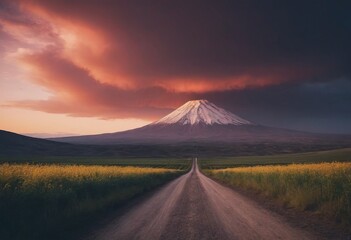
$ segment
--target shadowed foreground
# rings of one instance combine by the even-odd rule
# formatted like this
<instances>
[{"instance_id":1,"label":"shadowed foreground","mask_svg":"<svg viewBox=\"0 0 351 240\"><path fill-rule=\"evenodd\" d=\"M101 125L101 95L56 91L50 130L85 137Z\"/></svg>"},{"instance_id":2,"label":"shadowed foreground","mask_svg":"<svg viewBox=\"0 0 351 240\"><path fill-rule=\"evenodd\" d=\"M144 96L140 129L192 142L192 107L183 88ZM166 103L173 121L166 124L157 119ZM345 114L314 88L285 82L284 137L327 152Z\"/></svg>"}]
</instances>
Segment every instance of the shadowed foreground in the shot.
<instances>
[{"instance_id":1,"label":"shadowed foreground","mask_svg":"<svg viewBox=\"0 0 351 240\"><path fill-rule=\"evenodd\" d=\"M124 215L113 221L105 227L94 232L92 239L313 239L314 237L306 232L293 228L279 216L262 208L252 201L228 188L221 185L202 174L198 169L197 161L195 159L191 171L168 184L155 193L149 198L133 208Z\"/></svg>"}]
</instances>

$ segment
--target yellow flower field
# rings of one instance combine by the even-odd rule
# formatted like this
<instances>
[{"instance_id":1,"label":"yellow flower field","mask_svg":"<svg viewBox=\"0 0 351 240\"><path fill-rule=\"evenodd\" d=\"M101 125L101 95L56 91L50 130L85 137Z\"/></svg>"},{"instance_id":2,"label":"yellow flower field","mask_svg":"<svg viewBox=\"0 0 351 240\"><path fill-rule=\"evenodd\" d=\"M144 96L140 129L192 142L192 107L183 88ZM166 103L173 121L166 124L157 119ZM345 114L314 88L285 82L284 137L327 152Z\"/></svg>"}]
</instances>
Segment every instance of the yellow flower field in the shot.
<instances>
[{"instance_id":1,"label":"yellow flower field","mask_svg":"<svg viewBox=\"0 0 351 240\"><path fill-rule=\"evenodd\" d=\"M0 164L0 239L66 239L74 228L88 224L97 217L110 209L120 205L140 194L156 187L180 175L183 171L173 169L107 166L50 165L8 164Z\"/></svg>"},{"instance_id":2,"label":"yellow flower field","mask_svg":"<svg viewBox=\"0 0 351 240\"><path fill-rule=\"evenodd\" d=\"M321 174L328 176L335 174L345 173L351 170L351 163L345 162L333 162L331 163L305 164L297 164L283 165L273 166L275 165L267 166L241 167L213 170L213 172L242 172L263 173L278 172L288 174L297 173L295 174L308 173L312 173Z\"/></svg>"},{"instance_id":3,"label":"yellow flower field","mask_svg":"<svg viewBox=\"0 0 351 240\"><path fill-rule=\"evenodd\" d=\"M23 179L25 183L45 181L52 179L63 178L68 180L77 181L88 180L86 179L110 178L134 175L157 174L178 171L173 169L157 168L126 167L112 166L89 166L67 165L40 165L18 164L2 164L0 167L0 180L1 182L15 178L19 178Z\"/></svg>"},{"instance_id":4,"label":"yellow flower field","mask_svg":"<svg viewBox=\"0 0 351 240\"><path fill-rule=\"evenodd\" d=\"M277 199L287 205L304 210L313 211L327 217L332 218L343 224L351 224L351 162L342 163L334 162L332 163L308 164L295 164L279 166L265 166L243 167L212 170L205 170L210 176L230 184L230 185L242 188L254 190L262 193L269 197Z\"/></svg>"}]
</instances>

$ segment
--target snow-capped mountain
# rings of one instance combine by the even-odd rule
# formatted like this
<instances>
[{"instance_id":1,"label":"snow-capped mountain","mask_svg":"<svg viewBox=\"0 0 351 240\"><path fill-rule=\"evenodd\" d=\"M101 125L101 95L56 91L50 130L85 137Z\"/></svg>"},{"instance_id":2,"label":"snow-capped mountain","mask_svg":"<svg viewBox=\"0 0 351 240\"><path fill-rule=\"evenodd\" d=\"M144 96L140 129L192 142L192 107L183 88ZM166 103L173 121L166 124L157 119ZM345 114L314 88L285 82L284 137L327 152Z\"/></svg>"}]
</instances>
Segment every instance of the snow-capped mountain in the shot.
<instances>
[{"instance_id":1,"label":"snow-capped mountain","mask_svg":"<svg viewBox=\"0 0 351 240\"><path fill-rule=\"evenodd\" d=\"M217 142L244 143L291 142L299 143L304 142L317 142L326 136L319 134L314 134L296 131L263 126L258 124L255 124L217 106L206 100L194 100L186 103L161 119L143 127L121 132L83 136L56 138L51 140L63 142L85 144L150 144L170 143L181 142L185 143L194 142Z\"/></svg>"},{"instance_id":2,"label":"snow-capped mountain","mask_svg":"<svg viewBox=\"0 0 351 240\"><path fill-rule=\"evenodd\" d=\"M229 124L238 125L248 125L252 123L232 113L225 110L206 100L192 100L194 101L189 101L183 105L166 116L155 122L151 125L162 124L172 124L191 125L202 124L209 125L218 124L225 125Z\"/></svg>"}]
</instances>

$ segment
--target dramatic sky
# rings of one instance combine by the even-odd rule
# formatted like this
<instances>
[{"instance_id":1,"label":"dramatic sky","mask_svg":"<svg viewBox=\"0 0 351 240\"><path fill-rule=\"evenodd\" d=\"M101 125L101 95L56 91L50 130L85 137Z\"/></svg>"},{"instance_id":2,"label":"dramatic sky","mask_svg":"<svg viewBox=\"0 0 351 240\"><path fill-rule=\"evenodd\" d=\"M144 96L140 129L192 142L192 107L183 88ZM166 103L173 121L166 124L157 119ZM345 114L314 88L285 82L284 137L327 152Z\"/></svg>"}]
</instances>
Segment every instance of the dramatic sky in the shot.
<instances>
[{"instance_id":1,"label":"dramatic sky","mask_svg":"<svg viewBox=\"0 0 351 240\"><path fill-rule=\"evenodd\" d=\"M40 134L44 136L67 134L84 134L117 131L141 126L159 118L188 100L197 99L206 99L251 121L265 125L318 132L351 133L351 1L245 1L163 1L43 0L0 0L0 128L21 133Z\"/></svg>"}]
</instances>

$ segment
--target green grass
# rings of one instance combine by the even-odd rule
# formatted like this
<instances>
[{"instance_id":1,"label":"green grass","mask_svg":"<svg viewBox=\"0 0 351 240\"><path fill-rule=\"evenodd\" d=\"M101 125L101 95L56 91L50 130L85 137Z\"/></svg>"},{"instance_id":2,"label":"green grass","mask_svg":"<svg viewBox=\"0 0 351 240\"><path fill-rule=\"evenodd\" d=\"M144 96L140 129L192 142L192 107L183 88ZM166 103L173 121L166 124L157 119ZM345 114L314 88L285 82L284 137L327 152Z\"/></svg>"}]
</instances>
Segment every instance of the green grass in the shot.
<instances>
[{"instance_id":1,"label":"green grass","mask_svg":"<svg viewBox=\"0 0 351 240\"><path fill-rule=\"evenodd\" d=\"M241 167L212 170L204 170L205 173L211 177L236 187L253 190L273 199L277 200L288 206L303 210L312 211L338 223L345 226L351 227L351 162L339 163L335 162L333 163L305 164L296 164L280 166L265 166Z\"/></svg>"},{"instance_id":2,"label":"green grass","mask_svg":"<svg viewBox=\"0 0 351 240\"><path fill-rule=\"evenodd\" d=\"M331 162L335 161L342 162L346 162L351 161L351 148L342 149L325 151L301 153L289 154L269 155L265 156L254 156L232 157L208 158L201 158L199 162L201 168L206 169L215 169L231 167L247 166L264 165L281 165L293 163L312 163Z\"/></svg>"},{"instance_id":3,"label":"green grass","mask_svg":"<svg viewBox=\"0 0 351 240\"><path fill-rule=\"evenodd\" d=\"M109 211L124 204L129 200L166 182L172 180L186 171L173 169L109 166L46 165L24 164L0 164L0 239L68 239L73 236L76 230L92 223Z\"/></svg>"}]
</instances>

